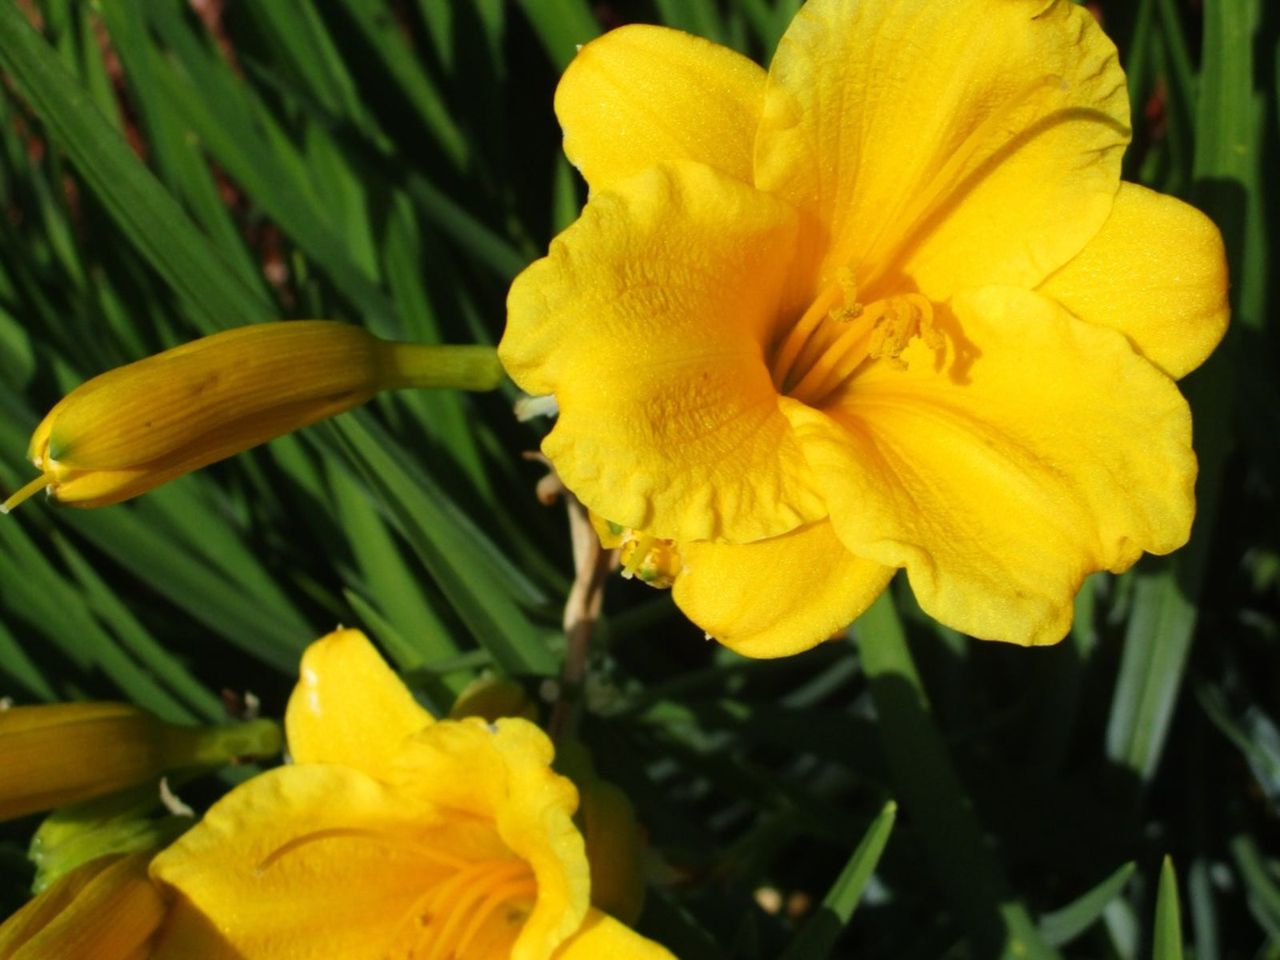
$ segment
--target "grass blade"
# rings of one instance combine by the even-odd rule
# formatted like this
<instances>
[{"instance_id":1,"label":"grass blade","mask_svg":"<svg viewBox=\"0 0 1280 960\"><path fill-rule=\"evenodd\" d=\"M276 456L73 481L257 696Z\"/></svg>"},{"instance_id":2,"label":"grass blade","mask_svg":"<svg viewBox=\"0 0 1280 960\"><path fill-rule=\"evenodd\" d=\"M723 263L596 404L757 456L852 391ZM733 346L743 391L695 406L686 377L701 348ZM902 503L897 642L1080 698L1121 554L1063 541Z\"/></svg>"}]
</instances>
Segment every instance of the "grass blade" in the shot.
<instances>
[{"instance_id":1,"label":"grass blade","mask_svg":"<svg viewBox=\"0 0 1280 960\"><path fill-rule=\"evenodd\" d=\"M478 642L487 648L505 671L512 674L551 674L558 665L545 643L546 633L535 626L514 599L522 592L527 600L538 596L536 588L505 562L496 548L425 476L394 455L395 445L377 431L370 420L358 411L331 422L332 433L369 490L376 496L437 583L439 588Z\"/></svg>"},{"instance_id":2,"label":"grass blade","mask_svg":"<svg viewBox=\"0 0 1280 960\"><path fill-rule=\"evenodd\" d=\"M91 99L27 21L18 4L0 4L0 64L12 77L58 146L67 153L88 185L101 200L128 239L196 314L203 317L210 329L267 319L276 313L270 303L240 280L193 225L174 199L134 155L115 127L92 104Z\"/></svg>"},{"instance_id":3,"label":"grass blade","mask_svg":"<svg viewBox=\"0 0 1280 960\"><path fill-rule=\"evenodd\" d=\"M576 54L577 48L599 35L600 27L585 0L518 0L519 5L533 27L549 56L558 69L564 70Z\"/></svg>"},{"instance_id":4,"label":"grass blade","mask_svg":"<svg viewBox=\"0 0 1280 960\"><path fill-rule=\"evenodd\" d=\"M897 804L890 800L872 823L838 878L824 899L820 911L809 919L783 955L783 960L822 960L828 956L842 930L848 923L867 883L875 869L892 833L897 811Z\"/></svg>"},{"instance_id":5,"label":"grass blade","mask_svg":"<svg viewBox=\"0 0 1280 960\"><path fill-rule=\"evenodd\" d=\"M1166 856L1163 862L1158 889L1153 948L1153 960L1182 960L1183 948L1177 882L1171 859Z\"/></svg>"},{"instance_id":6,"label":"grass blade","mask_svg":"<svg viewBox=\"0 0 1280 960\"><path fill-rule=\"evenodd\" d=\"M1129 881L1135 869L1135 864L1130 862L1123 865L1104 880L1072 902L1060 909L1042 916L1039 923L1039 929L1046 942L1056 947L1065 946L1085 931L1101 918L1108 905L1118 896Z\"/></svg>"},{"instance_id":7,"label":"grass blade","mask_svg":"<svg viewBox=\"0 0 1280 960\"><path fill-rule=\"evenodd\" d=\"M1058 957L1056 951L1044 941L1023 904L1011 893L931 717L931 710L889 591L885 592L856 623L857 644L880 720L882 740L900 804L909 816L930 856L935 876L970 933L975 955L1013 955L1045 960Z\"/></svg>"}]
</instances>

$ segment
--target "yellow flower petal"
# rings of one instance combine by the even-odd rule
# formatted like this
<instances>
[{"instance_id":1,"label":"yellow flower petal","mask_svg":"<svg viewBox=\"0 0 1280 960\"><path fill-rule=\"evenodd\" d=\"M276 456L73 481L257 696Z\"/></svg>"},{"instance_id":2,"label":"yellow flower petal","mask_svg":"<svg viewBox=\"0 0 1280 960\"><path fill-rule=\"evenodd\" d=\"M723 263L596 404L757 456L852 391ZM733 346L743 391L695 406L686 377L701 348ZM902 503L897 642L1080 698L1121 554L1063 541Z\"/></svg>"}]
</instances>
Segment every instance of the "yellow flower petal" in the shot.
<instances>
[{"instance_id":1,"label":"yellow flower petal","mask_svg":"<svg viewBox=\"0 0 1280 960\"><path fill-rule=\"evenodd\" d=\"M1080 322L1044 296L1010 288L988 288L956 299L956 316L941 318L949 349L944 363L918 340L902 356L906 369L882 360L856 378L827 414L809 410L801 432L816 473L825 478L835 532L852 552L888 565L904 565L923 609L942 622L981 638L1038 644L1057 642L1069 628L1074 593L1088 572L1127 569L1143 551L1166 553L1186 542L1194 509L1195 458L1190 446L1190 411L1172 381L1137 354L1118 333Z\"/></svg>"},{"instance_id":2,"label":"yellow flower petal","mask_svg":"<svg viewBox=\"0 0 1280 960\"><path fill-rule=\"evenodd\" d=\"M795 236L794 215L781 203L704 166L685 163L650 169L592 198L580 219L552 244L550 256L532 265L515 282L508 298L508 325L498 353L513 378L530 394L555 394L561 413L543 448L565 483L590 509L614 522L664 539L748 541L783 533L825 513L762 357L769 339Z\"/></svg>"},{"instance_id":3,"label":"yellow flower petal","mask_svg":"<svg viewBox=\"0 0 1280 960\"><path fill-rule=\"evenodd\" d=\"M632 25L616 29L583 47L566 71L556 91L555 109L565 133L564 151L594 190L604 188L655 164L687 159L704 163L745 182L751 182L753 144L764 95L765 73L757 64L727 48L698 37L658 26Z\"/></svg>"},{"instance_id":4,"label":"yellow flower petal","mask_svg":"<svg viewBox=\"0 0 1280 960\"><path fill-rule=\"evenodd\" d=\"M360 631L347 629L336 631L311 644L302 658L299 681L290 699L286 714L286 727L290 753L296 763L339 763L377 777L385 776L392 758L406 738L433 722L431 715L421 707Z\"/></svg>"},{"instance_id":5,"label":"yellow flower petal","mask_svg":"<svg viewBox=\"0 0 1280 960\"><path fill-rule=\"evenodd\" d=\"M261 960L380 959L415 933L417 902L448 870L431 852L448 832L439 813L426 806L409 803L382 784L357 771L330 765L308 764L275 769L245 782L214 805L197 825L152 861L153 878L178 890L243 956Z\"/></svg>"},{"instance_id":6,"label":"yellow flower petal","mask_svg":"<svg viewBox=\"0 0 1280 960\"><path fill-rule=\"evenodd\" d=\"M1117 329L1127 335L1138 351L1174 378L1180 378L1201 364L1224 335L1229 317L1227 266L1221 236L1215 225L1199 211L1177 199L1125 182L1117 195L1110 218L1082 251L1038 288L1085 321Z\"/></svg>"},{"instance_id":7,"label":"yellow flower petal","mask_svg":"<svg viewBox=\"0 0 1280 960\"><path fill-rule=\"evenodd\" d=\"M554 954L554 960L660 960L675 960L674 955L660 945L640 935L608 915L593 909L576 935Z\"/></svg>"},{"instance_id":8,"label":"yellow flower petal","mask_svg":"<svg viewBox=\"0 0 1280 960\"><path fill-rule=\"evenodd\" d=\"M673 588L675 602L691 620L721 642L747 657L781 657L807 650L830 638L862 613L884 589L896 570L852 555L839 541L829 521L823 520L776 538L743 545L697 542L680 545L685 565Z\"/></svg>"},{"instance_id":9,"label":"yellow flower petal","mask_svg":"<svg viewBox=\"0 0 1280 960\"><path fill-rule=\"evenodd\" d=\"M90 862L63 877L58 883L26 904L0 927L0 959L5 960L131 960L148 955L145 947L165 917L166 903L147 875L146 866L150 853L104 857Z\"/></svg>"},{"instance_id":10,"label":"yellow flower petal","mask_svg":"<svg viewBox=\"0 0 1280 960\"><path fill-rule=\"evenodd\" d=\"M419 733L401 756L398 786L403 796L413 796L481 822L492 823L503 844L532 868L537 888L536 903L524 922L510 955L513 960L543 960L579 926L589 907L590 875L583 839L571 819L579 801L573 784L550 769L554 751L548 736L529 722L511 717L489 724L473 717L460 721L442 721Z\"/></svg>"},{"instance_id":11,"label":"yellow flower petal","mask_svg":"<svg viewBox=\"0 0 1280 960\"><path fill-rule=\"evenodd\" d=\"M186 898L174 895L172 900L166 920L153 945L136 960L236 960L245 960L245 956L228 943L206 916L198 911Z\"/></svg>"},{"instance_id":12,"label":"yellow flower petal","mask_svg":"<svg viewBox=\"0 0 1280 960\"><path fill-rule=\"evenodd\" d=\"M957 289L993 283L1033 286L1079 251L1106 219L1118 184L1121 154L1128 139L1128 100L1114 47L1083 8L1060 0L811 0L802 7L782 40L771 67L756 152L756 185L795 203L826 234L815 275L825 285L842 265L851 267L872 301L885 293L880 283L901 286L904 277L930 299L944 299Z\"/></svg>"}]
</instances>

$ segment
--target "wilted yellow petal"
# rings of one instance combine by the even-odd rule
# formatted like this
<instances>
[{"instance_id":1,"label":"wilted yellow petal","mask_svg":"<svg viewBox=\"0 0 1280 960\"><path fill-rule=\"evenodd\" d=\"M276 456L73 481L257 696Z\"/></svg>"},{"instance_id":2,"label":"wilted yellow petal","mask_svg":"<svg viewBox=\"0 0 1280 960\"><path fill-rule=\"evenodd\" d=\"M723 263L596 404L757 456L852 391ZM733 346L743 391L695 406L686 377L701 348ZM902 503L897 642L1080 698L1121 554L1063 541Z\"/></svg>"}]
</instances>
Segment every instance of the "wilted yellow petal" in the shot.
<instances>
[{"instance_id":1,"label":"wilted yellow petal","mask_svg":"<svg viewBox=\"0 0 1280 960\"><path fill-rule=\"evenodd\" d=\"M1209 219L1189 204L1134 184L1123 183L1108 221L1082 251L1038 288L1083 320L1116 329L1128 336L1138 351L1176 380L1199 366L1223 337L1229 316L1227 266L1221 235Z\"/></svg>"},{"instance_id":2,"label":"wilted yellow petal","mask_svg":"<svg viewBox=\"0 0 1280 960\"><path fill-rule=\"evenodd\" d=\"M829 521L823 520L779 537L741 545L700 542L681 544L684 567L674 586L673 596L680 609L709 635L742 655L754 657L782 657L807 650L832 637L866 609L889 583L895 568L853 556L839 541Z\"/></svg>"},{"instance_id":3,"label":"wilted yellow petal","mask_svg":"<svg viewBox=\"0 0 1280 960\"><path fill-rule=\"evenodd\" d=\"M1085 575L1098 570L1124 571L1144 551L1166 553L1186 542L1194 509L1195 458L1190 445L1190 411L1173 382L1143 359L1114 331L1085 324L1042 295L1011 288L988 288L955 299L956 320L947 323L947 351L942 358L918 340L902 355L903 366L880 361L865 372L823 414L812 410L800 432L817 474L825 479L835 533L853 553L889 566L905 566L922 609L941 621L980 638L1031 644L1055 643L1070 627L1073 596Z\"/></svg>"},{"instance_id":4,"label":"wilted yellow petal","mask_svg":"<svg viewBox=\"0 0 1280 960\"><path fill-rule=\"evenodd\" d=\"M702 165L652 168L592 198L579 221L553 242L549 257L532 265L515 282L508 298L508 326L498 352L512 377L530 394L555 394L561 413L542 447L565 483L592 510L614 522L663 538L749 540L783 533L825 512L782 411L762 353L772 334L795 234L794 216L786 206Z\"/></svg>"},{"instance_id":5,"label":"wilted yellow petal","mask_svg":"<svg viewBox=\"0 0 1280 960\"><path fill-rule=\"evenodd\" d=\"M386 774L391 760L408 737L434 721L430 714L421 707L360 631L347 629L333 632L310 645L302 658L299 681L290 698L285 719L290 753L296 763L336 763L380 777Z\"/></svg>"},{"instance_id":6,"label":"wilted yellow petal","mask_svg":"<svg viewBox=\"0 0 1280 960\"><path fill-rule=\"evenodd\" d=\"M729 49L699 37L661 27L637 24L614 29L583 47L567 69L556 91L555 109L565 133L564 152L595 190L614 184L655 164L686 160L701 162L748 183L752 177L752 151L764 93L766 73L754 62Z\"/></svg>"},{"instance_id":7,"label":"wilted yellow petal","mask_svg":"<svg viewBox=\"0 0 1280 960\"><path fill-rule=\"evenodd\" d=\"M1077 253L1106 220L1117 186L1129 115L1125 83L1113 46L1085 9L1072 3L1027 0L810 0L800 10L778 46L770 72L756 155L756 185L796 204L821 230L813 287L832 281L839 267L853 267L859 286L874 300L902 285L938 300L962 288L994 283L1032 286Z\"/></svg>"}]
</instances>

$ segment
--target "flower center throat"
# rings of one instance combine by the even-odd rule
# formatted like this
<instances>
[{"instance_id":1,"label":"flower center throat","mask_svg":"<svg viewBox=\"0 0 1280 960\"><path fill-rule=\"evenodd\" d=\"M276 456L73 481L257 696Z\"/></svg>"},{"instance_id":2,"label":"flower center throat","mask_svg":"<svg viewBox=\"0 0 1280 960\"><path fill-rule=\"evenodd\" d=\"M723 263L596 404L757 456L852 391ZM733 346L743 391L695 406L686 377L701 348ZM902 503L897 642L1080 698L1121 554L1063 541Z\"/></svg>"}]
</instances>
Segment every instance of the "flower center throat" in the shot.
<instances>
[{"instance_id":1,"label":"flower center throat","mask_svg":"<svg viewBox=\"0 0 1280 960\"><path fill-rule=\"evenodd\" d=\"M863 305L851 270L842 267L834 281L821 291L803 315L791 326L774 351L770 365L773 381L780 392L811 406L818 405L849 380L863 365L880 359L905 367L900 355L917 336L935 352L944 349L943 337L935 325L932 303L920 293L892 295Z\"/></svg>"}]
</instances>

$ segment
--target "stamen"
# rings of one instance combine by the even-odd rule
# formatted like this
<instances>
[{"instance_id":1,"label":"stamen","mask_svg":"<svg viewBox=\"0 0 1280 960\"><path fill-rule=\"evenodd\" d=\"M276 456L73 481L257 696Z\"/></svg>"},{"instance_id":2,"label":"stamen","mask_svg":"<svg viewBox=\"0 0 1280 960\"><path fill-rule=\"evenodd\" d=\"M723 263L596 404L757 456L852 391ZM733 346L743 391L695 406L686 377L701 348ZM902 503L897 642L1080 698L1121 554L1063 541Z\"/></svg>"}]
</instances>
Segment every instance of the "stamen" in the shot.
<instances>
[{"instance_id":1,"label":"stamen","mask_svg":"<svg viewBox=\"0 0 1280 960\"><path fill-rule=\"evenodd\" d=\"M678 546L674 541L628 530L620 546L620 556L623 563L622 576L627 579L638 578L647 585L660 589L670 588L683 568L683 563Z\"/></svg>"},{"instance_id":2,"label":"stamen","mask_svg":"<svg viewBox=\"0 0 1280 960\"><path fill-rule=\"evenodd\" d=\"M475 935L470 922L460 931L468 936L462 938L456 947L446 950L453 945L460 926L473 910L479 908L480 912L473 918L482 920L492 909L491 898L495 893L501 896L498 902L505 899L507 890L519 891L528 888L530 880L519 875L528 873L528 865L522 861L511 861L508 866L488 869L471 878L468 890L449 911L448 920L440 931L427 960L441 960L445 957L460 957L464 955L463 946L468 938ZM512 873L512 867L517 868L515 877L504 882L506 875Z\"/></svg>"},{"instance_id":3,"label":"stamen","mask_svg":"<svg viewBox=\"0 0 1280 960\"><path fill-rule=\"evenodd\" d=\"M782 390L799 355L811 336L827 318L830 310L842 301L844 294L838 279L822 291L798 321L791 328L776 355L772 366L773 378L776 387Z\"/></svg>"},{"instance_id":4,"label":"stamen","mask_svg":"<svg viewBox=\"0 0 1280 960\"><path fill-rule=\"evenodd\" d=\"M629 555L624 564L621 574L626 580L634 577L637 571L652 548L657 541L656 537L641 534L637 539L627 542L634 545L628 551Z\"/></svg>"},{"instance_id":5,"label":"stamen","mask_svg":"<svg viewBox=\"0 0 1280 960\"><path fill-rule=\"evenodd\" d=\"M790 392L790 396L807 403L812 403L824 396L833 372L839 372L837 383L854 370L866 357L866 341L869 331L873 331L884 315L886 303L882 300L861 312L859 318L861 322L842 332L807 368L804 375Z\"/></svg>"},{"instance_id":6,"label":"stamen","mask_svg":"<svg viewBox=\"0 0 1280 960\"><path fill-rule=\"evenodd\" d=\"M520 880L513 881L491 892L485 900L460 939L457 950L457 956L465 956L467 949L483 927L485 921L495 910L507 902L522 897L536 899L537 891L536 882L530 877Z\"/></svg>"},{"instance_id":7,"label":"stamen","mask_svg":"<svg viewBox=\"0 0 1280 960\"><path fill-rule=\"evenodd\" d=\"M946 343L934 324L932 304L922 294L910 293L875 302L860 314L858 323L841 333L807 369L803 377L788 394L796 399L811 404L819 402L850 377L865 361L881 359L906 367L900 356L913 338L919 337L934 351L942 350Z\"/></svg>"},{"instance_id":8,"label":"stamen","mask_svg":"<svg viewBox=\"0 0 1280 960\"><path fill-rule=\"evenodd\" d=\"M498 891L510 886L505 877L513 874L524 884L530 881L519 876L528 871L528 864L519 860L487 861L471 864L431 890L414 904L406 920L412 920L424 906L433 915L438 916L447 912L448 918L442 926L427 924L417 938L409 953L411 959L424 947L431 948L425 960L436 960L452 941L458 926L478 902L482 907L486 901L484 894L486 889L492 889L496 880ZM445 955L459 956L462 951L454 950ZM402 920L397 927L397 935L407 921Z\"/></svg>"},{"instance_id":9,"label":"stamen","mask_svg":"<svg viewBox=\"0 0 1280 960\"><path fill-rule=\"evenodd\" d=\"M0 514L7 515L15 508L41 490L50 486L49 478L43 474L34 479L12 494L0 505Z\"/></svg>"}]
</instances>

